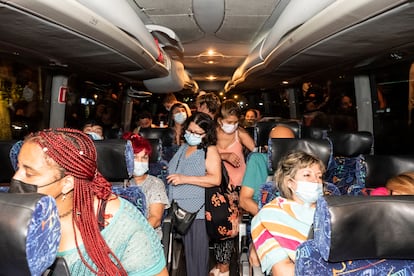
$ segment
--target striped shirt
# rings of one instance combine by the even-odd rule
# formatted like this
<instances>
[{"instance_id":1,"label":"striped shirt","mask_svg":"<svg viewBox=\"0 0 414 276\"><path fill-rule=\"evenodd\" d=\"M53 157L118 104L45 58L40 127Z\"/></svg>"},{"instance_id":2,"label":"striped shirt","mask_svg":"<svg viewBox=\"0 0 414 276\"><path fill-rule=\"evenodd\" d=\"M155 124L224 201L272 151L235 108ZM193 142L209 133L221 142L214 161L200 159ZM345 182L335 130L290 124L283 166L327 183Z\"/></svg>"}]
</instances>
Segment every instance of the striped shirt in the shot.
<instances>
[{"instance_id":1,"label":"striped shirt","mask_svg":"<svg viewBox=\"0 0 414 276\"><path fill-rule=\"evenodd\" d=\"M306 240L313 220L315 209L281 197L277 197L268 204L264 206L252 220L252 234L253 242L260 260L263 272L270 273L273 265L287 258L295 262L295 252L298 246Z\"/></svg>"}]
</instances>

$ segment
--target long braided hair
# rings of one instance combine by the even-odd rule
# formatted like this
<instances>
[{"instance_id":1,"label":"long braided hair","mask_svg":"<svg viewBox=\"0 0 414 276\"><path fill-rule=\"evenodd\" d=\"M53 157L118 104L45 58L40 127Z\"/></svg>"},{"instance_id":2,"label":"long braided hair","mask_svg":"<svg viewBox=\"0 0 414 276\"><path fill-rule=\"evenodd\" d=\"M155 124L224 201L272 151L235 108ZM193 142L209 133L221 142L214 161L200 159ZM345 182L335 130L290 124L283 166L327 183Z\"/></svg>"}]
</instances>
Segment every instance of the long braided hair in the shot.
<instances>
[{"instance_id":1,"label":"long braided hair","mask_svg":"<svg viewBox=\"0 0 414 276\"><path fill-rule=\"evenodd\" d=\"M62 129L40 131L28 137L28 140L33 141L39 144L45 154L65 170L65 175L70 175L74 177L73 209L72 213L73 217L72 222L74 230L76 225L79 230L87 253L90 258L97 267L97 271L88 263L80 251L75 231L75 239L77 249L83 263L93 272L98 275L128 275L119 260L111 250L101 235L97 217L94 210L94 200L95 196L99 199L101 204L103 200L108 200L112 194L111 185L97 170L97 155L95 146L91 139L85 134L79 130L62 128Z\"/></svg>"}]
</instances>

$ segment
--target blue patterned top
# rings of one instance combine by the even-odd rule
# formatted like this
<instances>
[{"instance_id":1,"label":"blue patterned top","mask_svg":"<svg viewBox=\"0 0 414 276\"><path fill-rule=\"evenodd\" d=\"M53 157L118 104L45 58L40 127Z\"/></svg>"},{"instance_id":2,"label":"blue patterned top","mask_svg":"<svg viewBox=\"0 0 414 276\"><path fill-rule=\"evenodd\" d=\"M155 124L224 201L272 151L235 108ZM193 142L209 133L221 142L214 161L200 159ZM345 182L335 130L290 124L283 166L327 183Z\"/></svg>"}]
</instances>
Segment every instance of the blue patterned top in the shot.
<instances>
[{"instance_id":1,"label":"blue patterned top","mask_svg":"<svg viewBox=\"0 0 414 276\"><path fill-rule=\"evenodd\" d=\"M185 153L188 148L188 144L184 143L178 150L169 163L168 173L172 174L176 173L191 176L206 176L205 153L203 149L198 149L186 158ZM205 188L190 183L186 184L181 184L177 186L169 186L169 199L171 200L175 199L180 207L190 212L196 212L205 202ZM203 206L197 215L196 219L205 219L205 210Z\"/></svg>"}]
</instances>

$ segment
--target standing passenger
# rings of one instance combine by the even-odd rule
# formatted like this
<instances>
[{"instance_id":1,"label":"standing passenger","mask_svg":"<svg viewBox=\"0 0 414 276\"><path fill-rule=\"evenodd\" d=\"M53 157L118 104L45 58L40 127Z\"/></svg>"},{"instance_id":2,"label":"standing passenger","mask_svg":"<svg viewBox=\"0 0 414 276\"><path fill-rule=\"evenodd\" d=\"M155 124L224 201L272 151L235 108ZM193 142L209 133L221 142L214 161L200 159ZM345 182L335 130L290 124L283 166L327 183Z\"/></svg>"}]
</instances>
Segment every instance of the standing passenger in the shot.
<instances>
[{"instance_id":1,"label":"standing passenger","mask_svg":"<svg viewBox=\"0 0 414 276\"><path fill-rule=\"evenodd\" d=\"M219 111L221 103L219 97L215 94L211 92L209 93L200 94L196 99L196 103L197 111L207 113L214 120L216 116Z\"/></svg>"},{"instance_id":2,"label":"standing passenger","mask_svg":"<svg viewBox=\"0 0 414 276\"><path fill-rule=\"evenodd\" d=\"M245 172L246 166L243 147L247 148L249 151L253 151L255 146L253 140L247 132L238 125L241 114L241 110L237 103L233 100L225 100L222 104L217 120L218 121L217 134L217 148L228 172L230 184L228 183L230 190L237 190L237 188L241 186L242 180ZM214 250L216 261L216 265L210 272L211 274L218 275L229 275L229 266L234 244L234 239L229 239L219 242L214 242Z\"/></svg>"},{"instance_id":3,"label":"standing passenger","mask_svg":"<svg viewBox=\"0 0 414 276\"><path fill-rule=\"evenodd\" d=\"M169 192L170 200L176 200L179 206L190 212L194 212L200 209L196 217L187 234L183 235L183 240L185 252L187 275L198 275L203 276L208 274L209 244L205 222L205 188L217 186L221 184L221 163L220 156L215 145L216 143L216 132L215 123L206 113L196 112L187 120L184 126L185 133L184 135L185 141L178 150L169 163L169 174L166 179L170 185Z\"/></svg>"},{"instance_id":4,"label":"standing passenger","mask_svg":"<svg viewBox=\"0 0 414 276\"><path fill-rule=\"evenodd\" d=\"M61 238L58 255L64 258L72 275L167 275L164 254L160 241L155 232L135 206L127 201L112 194L111 185L97 170L97 155L95 145L84 132L72 129L57 129L40 131L26 138L18 156L18 168L11 182L10 192L38 192L55 197L61 223Z\"/></svg>"},{"instance_id":5,"label":"standing passenger","mask_svg":"<svg viewBox=\"0 0 414 276\"><path fill-rule=\"evenodd\" d=\"M191 116L191 113L188 113L185 107L182 102L178 102L174 104L173 104L171 108L170 114L172 115L171 119L168 124L174 131L174 137L173 144L179 146L182 144L183 140L182 141L183 133L183 126L187 118Z\"/></svg>"},{"instance_id":6,"label":"standing passenger","mask_svg":"<svg viewBox=\"0 0 414 276\"><path fill-rule=\"evenodd\" d=\"M184 106L188 114L191 114L191 110L188 105L177 100L176 95L175 97L174 93L170 93L166 94L163 100L163 105L168 112L169 112L168 116L167 121L171 121L172 120L171 109L172 111L172 106L177 103L182 103Z\"/></svg>"}]
</instances>

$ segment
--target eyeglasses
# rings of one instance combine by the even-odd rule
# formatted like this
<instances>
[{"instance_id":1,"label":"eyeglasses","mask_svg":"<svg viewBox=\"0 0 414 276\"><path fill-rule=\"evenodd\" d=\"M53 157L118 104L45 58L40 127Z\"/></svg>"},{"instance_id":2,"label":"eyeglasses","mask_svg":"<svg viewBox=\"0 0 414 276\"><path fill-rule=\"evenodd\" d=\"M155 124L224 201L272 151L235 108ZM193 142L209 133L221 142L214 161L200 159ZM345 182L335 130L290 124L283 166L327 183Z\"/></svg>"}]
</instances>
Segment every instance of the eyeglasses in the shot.
<instances>
[{"instance_id":1,"label":"eyeglasses","mask_svg":"<svg viewBox=\"0 0 414 276\"><path fill-rule=\"evenodd\" d=\"M195 137L200 138L205 134L205 132L201 133L198 133L187 129L185 132L188 134L193 134Z\"/></svg>"}]
</instances>

